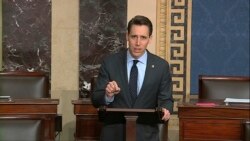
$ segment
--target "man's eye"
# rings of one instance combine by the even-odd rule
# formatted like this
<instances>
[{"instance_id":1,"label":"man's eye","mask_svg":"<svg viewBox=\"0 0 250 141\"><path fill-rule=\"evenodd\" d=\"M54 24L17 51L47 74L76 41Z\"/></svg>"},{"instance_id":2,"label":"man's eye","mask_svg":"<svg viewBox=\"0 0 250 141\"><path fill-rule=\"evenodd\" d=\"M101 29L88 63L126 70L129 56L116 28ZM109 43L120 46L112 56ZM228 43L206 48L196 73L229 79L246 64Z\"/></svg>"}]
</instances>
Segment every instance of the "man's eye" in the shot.
<instances>
[{"instance_id":1,"label":"man's eye","mask_svg":"<svg viewBox=\"0 0 250 141\"><path fill-rule=\"evenodd\" d=\"M137 36L131 36L132 40L133 39L137 38Z\"/></svg>"}]
</instances>

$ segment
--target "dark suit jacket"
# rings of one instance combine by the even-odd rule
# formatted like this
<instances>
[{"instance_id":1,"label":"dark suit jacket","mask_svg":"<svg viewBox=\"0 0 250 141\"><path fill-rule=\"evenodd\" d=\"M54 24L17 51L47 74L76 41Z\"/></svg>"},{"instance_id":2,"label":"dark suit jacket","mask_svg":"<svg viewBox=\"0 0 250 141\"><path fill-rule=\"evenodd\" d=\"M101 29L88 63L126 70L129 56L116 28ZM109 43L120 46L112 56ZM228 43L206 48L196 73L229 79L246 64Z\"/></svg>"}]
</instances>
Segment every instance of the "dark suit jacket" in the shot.
<instances>
[{"instance_id":1,"label":"dark suit jacket","mask_svg":"<svg viewBox=\"0 0 250 141\"><path fill-rule=\"evenodd\" d=\"M172 112L173 107L172 88L172 84L171 75L169 69L169 64L163 59L155 55L148 52L147 64L146 69L145 76L143 84L136 101L134 105L133 105L131 97L129 93L128 83L127 68L127 50L114 54L109 56L103 60L92 96L91 95L92 102L95 107L99 107L105 105L105 89L109 81L116 81L121 90L119 94L115 95L114 100L108 107L117 108L132 108L149 109L153 109L157 107L163 107L167 109ZM142 136L142 138L137 140L141 141L145 140L150 141L150 140L143 137L146 131L151 131L147 134L158 133L157 123L159 122L159 117L156 115L143 114L138 116L137 122L138 124L148 126L152 129L145 127L145 132L138 136ZM105 115L103 133L107 134L109 129L109 131L112 132L110 125L115 130L113 131L118 131L118 129L115 129L114 124L122 124L126 121L121 113ZM102 134L103 138L108 138L106 139L110 141L112 139ZM113 136L119 135L118 133ZM122 133L125 131L121 131L121 135ZM107 127L105 130L105 125ZM119 128L122 130L122 127ZM111 136L112 134L107 135Z\"/></svg>"}]
</instances>

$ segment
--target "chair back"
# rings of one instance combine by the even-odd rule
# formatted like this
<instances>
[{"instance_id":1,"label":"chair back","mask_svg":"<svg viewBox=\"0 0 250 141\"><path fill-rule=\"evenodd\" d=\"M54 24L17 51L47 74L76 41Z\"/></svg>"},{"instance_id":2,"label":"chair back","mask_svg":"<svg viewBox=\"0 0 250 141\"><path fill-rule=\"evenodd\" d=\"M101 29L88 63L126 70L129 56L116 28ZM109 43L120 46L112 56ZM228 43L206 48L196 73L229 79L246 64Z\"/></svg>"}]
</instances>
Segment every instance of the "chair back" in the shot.
<instances>
[{"instance_id":1,"label":"chair back","mask_svg":"<svg viewBox=\"0 0 250 141\"><path fill-rule=\"evenodd\" d=\"M26 72L15 71L11 72L0 72L0 96L10 96L11 98L18 99L24 99L43 98L48 98L50 97L49 90L48 86L49 86L48 78L44 72Z\"/></svg>"},{"instance_id":2,"label":"chair back","mask_svg":"<svg viewBox=\"0 0 250 141\"><path fill-rule=\"evenodd\" d=\"M42 135L44 134L43 131L44 133L42 126L42 121L40 120L26 120L24 119L20 120L10 119L8 120L0 120L0 126L1 124L0 133L0 140L9 141L42 141L44 140Z\"/></svg>"},{"instance_id":3,"label":"chair back","mask_svg":"<svg viewBox=\"0 0 250 141\"><path fill-rule=\"evenodd\" d=\"M249 99L250 85L250 77L234 76L214 76L204 75L200 75L199 78L199 99L217 99L234 98Z\"/></svg>"}]
</instances>

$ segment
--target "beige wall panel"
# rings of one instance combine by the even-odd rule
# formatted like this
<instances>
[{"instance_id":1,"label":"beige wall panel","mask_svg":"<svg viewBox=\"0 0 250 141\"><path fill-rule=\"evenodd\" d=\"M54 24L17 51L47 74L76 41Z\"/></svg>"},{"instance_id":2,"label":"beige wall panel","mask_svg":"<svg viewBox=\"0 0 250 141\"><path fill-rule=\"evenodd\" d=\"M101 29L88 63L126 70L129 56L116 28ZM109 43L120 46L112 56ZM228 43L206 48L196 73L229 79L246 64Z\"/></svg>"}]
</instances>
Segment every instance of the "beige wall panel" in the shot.
<instances>
[{"instance_id":1,"label":"beige wall panel","mask_svg":"<svg viewBox=\"0 0 250 141\"><path fill-rule=\"evenodd\" d=\"M129 21L130 19L136 15L143 15L148 17L151 21L153 25L153 39L151 43L148 47L148 49L150 52L155 54L156 38L156 8L157 0L128 0L128 8L127 12L128 12L127 20Z\"/></svg>"},{"instance_id":2,"label":"beige wall panel","mask_svg":"<svg viewBox=\"0 0 250 141\"><path fill-rule=\"evenodd\" d=\"M52 98L57 98L61 101L58 108L59 113L63 115L63 131L60 137L61 141L65 141L74 140L75 124L75 116L73 112L73 106L70 101L73 100L78 99L78 90L79 70L78 66L79 62L79 36L78 32L79 14L79 1L75 0L74 1L70 0L53 0L52 5L52 42L51 79L51 94Z\"/></svg>"}]
</instances>

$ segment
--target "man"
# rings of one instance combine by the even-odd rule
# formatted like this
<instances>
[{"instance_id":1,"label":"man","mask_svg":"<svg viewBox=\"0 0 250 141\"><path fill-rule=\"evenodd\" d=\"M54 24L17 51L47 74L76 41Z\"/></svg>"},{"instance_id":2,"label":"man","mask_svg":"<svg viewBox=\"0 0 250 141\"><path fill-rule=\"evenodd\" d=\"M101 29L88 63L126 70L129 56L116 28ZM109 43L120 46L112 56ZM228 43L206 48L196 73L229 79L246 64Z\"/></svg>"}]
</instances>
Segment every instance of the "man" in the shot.
<instances>
[{"instance_id":1,"label":"man","mask_svg":"<svg viewBox=\"0 0 250 141\"><path fill-rule=\"evenodd\" d=\"M160 120L166 121L170 118L170 114L173 108L172 85L171 75L169 69L169 64L163 59L150 53L147 49L148 44L151 42L153 29L151 21L146 17L138 15L131 19L128 24L126 37L128 42L128 49L109 56L103 60L99 73L92 97L91 97L93 105L97 108L104 105L111 108L126 108L149 109L153 109L157 107L163 108L162 109L163 114ZM103 128L101 135L101 141L123 141L125 138L125 120L122 113L111 113L106 115L105 115ZM159 120L154 114L142 114L138 116L136 128L136 133L137 141L159 141L159 133L158 124ZM132 84L132 79L136 79L136 82ZM131 71L136 69L135 73ZM134 73L137 76L134 78ZM135 97L133 93L135 93ZM137 60L139 61L132 61Z\"/></svg>"}]
</instances>

